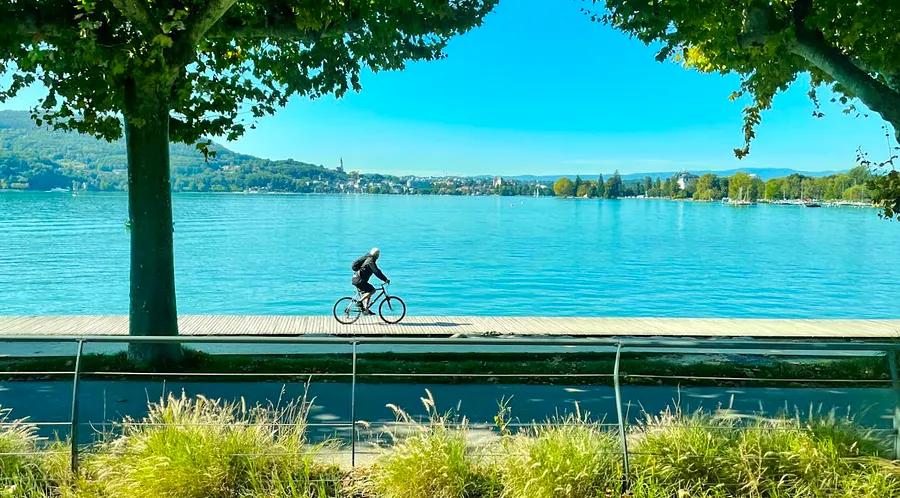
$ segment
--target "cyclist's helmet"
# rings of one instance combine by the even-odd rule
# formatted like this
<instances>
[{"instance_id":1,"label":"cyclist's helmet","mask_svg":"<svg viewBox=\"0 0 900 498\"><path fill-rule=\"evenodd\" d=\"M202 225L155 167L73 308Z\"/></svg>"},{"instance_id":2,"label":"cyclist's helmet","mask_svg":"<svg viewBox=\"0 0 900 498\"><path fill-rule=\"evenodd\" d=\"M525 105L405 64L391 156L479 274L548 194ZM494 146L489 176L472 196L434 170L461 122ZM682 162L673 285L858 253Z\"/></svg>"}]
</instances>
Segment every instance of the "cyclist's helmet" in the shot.
<instances>
[{"instance_id":1,"label":"cyclist's helmet","mask_svg":"<svg viewBox=\"0 0 900 498\"><path fill-rule=\"evenodd\" d=\"M371 249L369 253L373 258L378 259L380 255L380 249L376 247L375 247Z\"/></svg>"}]
</instances>

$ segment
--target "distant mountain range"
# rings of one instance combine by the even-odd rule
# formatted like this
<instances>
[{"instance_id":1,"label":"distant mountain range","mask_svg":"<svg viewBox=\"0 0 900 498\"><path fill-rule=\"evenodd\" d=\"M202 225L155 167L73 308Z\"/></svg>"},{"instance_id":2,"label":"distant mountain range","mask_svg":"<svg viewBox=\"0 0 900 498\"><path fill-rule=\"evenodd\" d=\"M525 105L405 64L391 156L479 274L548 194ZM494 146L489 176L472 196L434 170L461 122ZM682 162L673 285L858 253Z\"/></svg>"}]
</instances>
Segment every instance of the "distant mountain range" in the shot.
<instances>
[{"instance_id":1,"label":"distant mountain range","mask_svg":"<svg viewBox=\"0 0 900 498\"><path fill-rule=\"evenodd\" d=\"M798 174L809 177L823 177L842 172L843 171L833 171L815 172L801 171L788 168L745 168L722 170L695 170L686 168L678 171L621 174L623 180L629 181L640 180L648 176L654 180L659 179L667 179L680 172L685 171L698 175L710 173L725 177L734 175L735 173L742 172L756 175L763 180L788 176L792 174ZM554 181L564 176L574 179L578 174L561 174L559 175L521 175L508 177L515 180L529 182L545 182ZM596 180L599 175L588 175L580 174L581 178L585 179ZM604 178L608 179L611 174L603 173Z\"/></svg>"}]
</instances>

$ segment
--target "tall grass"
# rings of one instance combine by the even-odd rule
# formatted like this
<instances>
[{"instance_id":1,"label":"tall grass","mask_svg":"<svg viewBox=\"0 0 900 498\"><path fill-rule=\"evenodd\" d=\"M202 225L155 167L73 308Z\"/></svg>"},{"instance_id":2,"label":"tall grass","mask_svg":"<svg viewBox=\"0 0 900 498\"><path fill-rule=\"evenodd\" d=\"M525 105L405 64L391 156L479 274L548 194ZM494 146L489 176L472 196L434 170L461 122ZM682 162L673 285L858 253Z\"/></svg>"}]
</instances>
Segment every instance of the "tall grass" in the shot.
<instances>
[{"instance_id":1,"label":"tall grass","mask_svg":"<svg viewBox=\"0 0 900 498\"><path fill-rule=\"evenodd\" d=\"M56 455L59 451L59 445L42 445L42 438L38 437L36 426L24 420L15 420L11 418L11 410L0 407L0 498L39 498L51 496L58 486L57 478L67 475L57 464L61 461Z\"/></svg>"},{"instance_id":2,"label":"tall grass","mask_svg":"<svg viewBox=\"0 0 900 498\"><path fill-rule=\"evenodd\" d=\"M391 404L400 425L390 432L393 442L371 465L350 474L320 462L322 445L310 445L306 437L306 419L310 404L306 398L283 404L247 407L243 402L227 403L202 397L171 396L151 406L147 418L125 421L83 456L81 475L71 479L65 444L49 445L39 437L34 426L24 421L9 421L9 410L0 411L0 498L395 498L732 498L895 498L900 496L900 463L887 460L888 448L874 433L835 413L806 417L743 417L727 411L683 414L676 409L647 417L628 432L631 454L630 489L620 489L623 476L618 436L579 412L512 434L508 406L503 404L495 422L498 432L479 432L453 412L439 413L430 392L422 400L427 414L421 421Z\"/></svg>"},{"instance_id":3,"label":"tall grass","mask_svg":"<svg viewBox=\"0 0 900 498\"><path fill-rule=\"evenodd\" d=\"M632 490L636 497L694 496L707 497L789 497L854 496L884 498L900 496L900 466L878 458L886 452L882 442L849 420L832 414L806 420L791 418L738 417L728 412L684 414L668 411L658 416L648 417L633 435L635 442L632 463L635 478Z\"/></svg>"},{"instance_id":4,"label":"tall grass","mask_svg":"<svg viewBox=\"0 0 900 498\"><path fill-rule=\"evenodd\" d=\"M171 396L151 406L148 416L141 421L127 420L122 424L120 436L106 442L84 462L89 477L80 490L80 496L98 496L112 498L206 498L261 497L317 498L335 495L339 474L338 470L315 463L317 448L308 446L305 435L308 404L304 399L281 406L256 406L248 408L244 403L225 403L203 397L189 398L183 394L179 397Z\"/></svg>"},{"instance_id":5,"label":"tall grass","mask_svg":"<svg viewBox=\"0 0 900 498\"><path fill-rule=\"evenodd\" d=\"M452 412L440 413L430 392L426 390L426 397L421 399L427 414L426 421L416 420L400 407L388 405L396 415L399 429L388 433L394 441L393 446L376 460L366 477L361 490L383 498L470 498L496 496L497 483L481 463L479 457L471 452L469 444L470 434L466 420L453 417Z\"/></svg>"},{"instance_id":6,"label":"tall grass","mask_svg":"<svg viewBox=\"0 0 900 498\"><path fill-rule=\"evenodd\" d=\"M585 498L604 497L619 493L622 481L621 454L616 435L603 429L601 425L590 421L589 416L578 411L576 406L576 413L555 419L515 435L506 435L499 445L499 457L493 460L502 484L504 498Z\"/></svg>"}]
</instances>

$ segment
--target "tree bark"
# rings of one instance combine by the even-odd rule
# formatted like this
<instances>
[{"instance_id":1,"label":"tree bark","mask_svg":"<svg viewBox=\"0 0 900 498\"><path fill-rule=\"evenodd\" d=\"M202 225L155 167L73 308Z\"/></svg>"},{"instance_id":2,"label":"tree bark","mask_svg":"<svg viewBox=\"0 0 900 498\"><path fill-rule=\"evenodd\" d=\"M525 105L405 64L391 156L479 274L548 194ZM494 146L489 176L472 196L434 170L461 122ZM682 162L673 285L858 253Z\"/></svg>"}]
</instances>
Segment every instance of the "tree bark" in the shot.
<instances>
[{"instance_id":1,"label":"tree bark","mask_svg":"<svg viewBox=\"0 0 900 498\"><path fill-rule=\"evenodd\" d=\"M127 149L128 175L129 220L131 239L129 334L136 336L176 336L178 331L174 275L173 226L170 178L167 91L155 82L130 79L125 86L125 132ZM179 361L182 348L176 344L131 343L129 347L129 357L139 363L156 365Z\"/></svg>"}]
</instances>

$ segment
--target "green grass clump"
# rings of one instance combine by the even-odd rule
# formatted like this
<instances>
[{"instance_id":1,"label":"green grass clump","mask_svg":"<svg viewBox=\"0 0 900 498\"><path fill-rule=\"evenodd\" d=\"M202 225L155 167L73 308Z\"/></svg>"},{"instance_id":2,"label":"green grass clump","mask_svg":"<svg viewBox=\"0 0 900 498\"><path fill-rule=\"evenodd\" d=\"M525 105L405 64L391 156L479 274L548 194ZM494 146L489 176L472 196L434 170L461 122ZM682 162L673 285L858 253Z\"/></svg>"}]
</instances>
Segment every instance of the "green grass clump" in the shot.
<instances>
[{"instance_id":1,"label":"green grass clump","mask_svg":"<svg viewBox=\"0 0 900 498\"><path fill-rule=\"evenodd\" d=\"M515 435L506 436L500 444L502 451L494 461L502 484L504 498L586 498L618 496L622 481L621 453L617 436L605 430L598 424L589 421L587 417L577 413Z\"/></svg>"},{"instance_id":2,"label":"green grass clump","mask_svg":"<svg viewBox=\"0 0 900 498\"><path fill-rule=\"evenodd\" d=\"M52 463L58 461L52 448L41 448L41 439L37 434L37 427L22 420L14 420L10 418L11 411L0 407L0 498L41 498L51 496L57 487L54 477L62 474L54 473Z\"/></svg>"},{"instance_id":3,"label":"green grass clump","mask_svg":"<svg viewBox=\"0 0 900 498\"><path fill-rule=\"evenodd\" d=\"M682 415L677 412L667 412L659 416L648 418L633 437L636 441L632 463L634 477L632 491L635 497L746 497L793 498L845 496L880 498L900 496L900 473L898 466L880 457L887 452L881 441L849 420L830 415L804 421L797 418L739 418L728 413Z\"/></svg>"},{"instance_id":4,"label":"green grass clump","mask_svg":"<svg viewBox=\"0 0 900 498\"><path fill-rule=\"evenodd\" d=\"M308 445L305 438L307 403L303 400L280 407L247 407L242 403L224 403L202 397L188 398L182 394L152 405L148 416L141 421L127 420L122 424L121 435L103 444L84 461L88 476L78 495L112 498L206 498L263 497L318 498L336 495L337 482L341 477L336 469L317 464L314 459L317 449Z\"/></svg>"},{"instance_id":5,"label":"green grass clump","mask_svg":"<svg viewBox=\"0 0 900 498\"><path fill-rule=\"evenodd\" d=\"M723 468L721 459L732 450L730 431L734 430L733 423L725 419L713 419L698 413L692 416L685 416L667 411L657 416L648 416L637 432L638 444L631 447L632 492L638 497L673 496L698 497L727 496L723 484L729 480L728 469Z\"/></svg>"},{"instance_id":6,"label":"green grass clump","mask_svg":"<svg viewBox=\"0 0 900 498\"><path fill-rule=\"evenodd\" d=\"M496 483L469 448L469 432L465 419L456 423L451 415L438 413L431 393L427 391L427 397L421 399L429 415L425 424L416 421L396 405L387 405L397 414L400 430L391 435L396 443L375 461L365 478L363 489L380 498L470 498L495 496Z\"/></svg>"},{"instance_id":7,"label":"green grass clump","mask_svg":"<svg viewBox=\"0 0 900 498\"><path fill-rule=\"evenodd\" d=\"M856 470L841 477L839 489L833 496L844 498L870 497L875 498L894 498L900 495L900 463L883 460L862 461Z\"/></svg>"}]
</instances>

